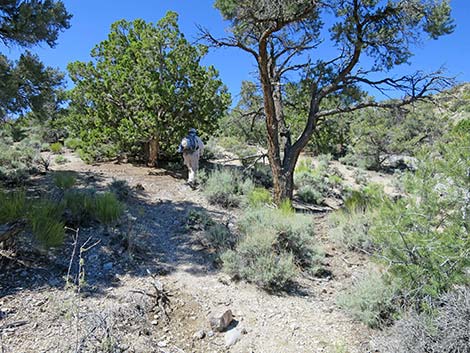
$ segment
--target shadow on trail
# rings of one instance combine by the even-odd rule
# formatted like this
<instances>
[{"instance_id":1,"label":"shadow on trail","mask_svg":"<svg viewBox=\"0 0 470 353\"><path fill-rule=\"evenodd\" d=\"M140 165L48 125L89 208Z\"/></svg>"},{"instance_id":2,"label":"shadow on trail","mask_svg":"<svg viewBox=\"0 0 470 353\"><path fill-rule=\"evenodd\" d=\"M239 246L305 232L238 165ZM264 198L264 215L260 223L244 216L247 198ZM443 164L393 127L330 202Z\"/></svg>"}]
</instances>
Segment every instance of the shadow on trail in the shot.
<instances>
[{"instance_id":1,"label":"shadow on trail","mask_svg":"<svg viewBox=\"0 0 470 353\"><path fill-rule=\"evenodd\" d=\"M150 274L164 275L177 271L186 271L194 275L202 275L216 270L212 254L192 237L186 226L188 213L191 209L205 212L213 216L218 215L190 201L150 201L145 191L132 188L127 204L127 209L117 227L107 227L92 221L78 229L78 242L74 243L75 231L67 230L64 245L57 249L47 250L41 249L35 244L30 234L26 233L18 239L16 253L7 258L0 254L0 297L28 291L39 291L52 287L60 289L65 287L68 273L71 284L81 283L81 292L90 295L104 295L107 288L118 286L125 276L146 277ZM34 198L56 196L57 191L53 180L55 171L35 178L27 193ZM92 188L98 192L107 190L106 177L99 173L87 172L73 172L77 181L77 188ZM79 281L80 276L84 277Z\"/></svg>"}]
</instances>

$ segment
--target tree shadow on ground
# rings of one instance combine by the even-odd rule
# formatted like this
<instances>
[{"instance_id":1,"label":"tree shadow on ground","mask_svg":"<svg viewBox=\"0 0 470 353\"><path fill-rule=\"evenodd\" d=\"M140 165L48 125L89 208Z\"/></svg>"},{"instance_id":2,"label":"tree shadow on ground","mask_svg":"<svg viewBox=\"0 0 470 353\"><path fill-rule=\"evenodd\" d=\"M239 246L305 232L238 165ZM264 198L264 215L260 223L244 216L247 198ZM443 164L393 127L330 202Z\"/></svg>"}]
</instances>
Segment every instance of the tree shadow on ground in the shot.
<instances>
[{"instance_id":1,"label":"tree shadow on ground","mask_svg":"<svg viewBox=\"0 0 470 353\"><path fill-rule=\"evenodd\" d=\"M147 277L149 273L163 275L176 271L187 271L194 275L201 275L217 270L211 253L197 242L186 229L187 217L190 210L204 211L217 217L214 213L191 201L150 201L145 192L133 188L127 204L127 210L116 227L107 227L92 221L75 231L67 230L64 244L60 248L48 250L40 249L27 231L18 240L16 253L6 260L6 264L0 272L0 297L26 291L42 290L47 287L64 288L69 274L69 283L82 285L81 291L92 295L100 295L105 293L107 288L118 286L123 276ZM54 185L54 172L36 177L27 193L36 198L53 196L57 197L58 190ZM102 175L90 172L73 172L77 181L77 188L92 188L98 192L107 189L106 180ZM78 240L75 245L74 237L78 233ZM84 276L79 282L80 273Z\"/></svg>"}]
</instances>

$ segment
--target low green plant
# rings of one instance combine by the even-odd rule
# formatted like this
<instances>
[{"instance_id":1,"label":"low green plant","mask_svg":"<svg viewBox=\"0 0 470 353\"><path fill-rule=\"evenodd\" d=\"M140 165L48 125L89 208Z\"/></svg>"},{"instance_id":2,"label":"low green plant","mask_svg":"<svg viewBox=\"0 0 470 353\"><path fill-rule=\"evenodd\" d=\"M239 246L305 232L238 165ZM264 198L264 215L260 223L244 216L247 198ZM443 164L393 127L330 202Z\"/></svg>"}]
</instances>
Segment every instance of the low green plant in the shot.
<instances>
[{"instance_id":1,"label":"low green plant","mask_svg":"<svg viewBox=\"0 0 470 353\"><path fill-rule=\"evenodd\" d=\"M328 236L337 244L351 250L362 250L371 253L375 248L372 236L369 232L372 221L373 213L356 210L351 212L347 212L340 210L330 214L328 218Z\"/></svg>"},{"instance_id":2,"label":"low green plant","mask_svg":"<svg viewBox=\"0 0 470 353\"><path fill-rule=\"evenodd\" d=\"M81 140L77 138L70 137L64 140L64 146L70 149L75 151L76 150L81 146L82 142Z\"/></svg>"},{"instance_id":3,"label":"low green plant","mask_svg":"<svg viewBox=\"0 0 470 353\"><path fill-rule=\"evenodd\" d=\"M349 312L353 317L371 327L374 328L382 327L392 322L392 318L396 310L395 302L397 291L396 286L387 282L385 278L381 274L376 271L370 271L361 278L347 291L339 295L337 299L337 304L342 308Z\"/></svg>"},{"instance_id":4,"label":"low green plant","mask_svg":"<svg viewBox=\"0 0 470 353\"><path fill-rule=\"evenodd\" d=\"M64 195L63 200L65 208L68 210L70 217L70 221L74 226L78 226L83 225L83 222L90 219L94 212L95 202L94 196L91 192L84 190L67 190Z\"/></svg>"},{"instance_id":5,"label":"low green plant","mask_svg":"<svg viewBox=\"0 0 470 353\"><path fill-rule=\"evenodd\" d=\"M305 185L300 187L297 191L296 195L303 201L307 203L316 204L320 205L319 204L323 203L323 202L325 198L324 193L316 188L315 186L311 185Z\"/></svg>"},{"instance_id":6,"label":"low green plant","mask_svg":"<svg viewBox=\"0 0 470 353\"><path fill-rule=\"evenodd\" d=\"M286 252L281 254L277 254L273 251L273 247L276 241L276 235L269 232L256 232L244 237L238 244L235 250L229 250L221 255L224 271L233 277L245 280L256 284L265 289L273 289L278 290L287 286L299 272L295 264L293 255Z\"/></svg>"},{"instance_id":7,"label":"low green plant","mask_svg":"<svg viewBox=\"0 0 470 353\"><path fill-rule=\"evenodd\" d=\"M62 152L62 148L63 148L62 144L60 142L57 142L50 144L49 148L52 153L58 154Z\"/></svg>"},{"instance_id":8,"label":"low green plant","mask_svg":"<svg viewBox=\"0 0 470 353\"><path fill-rule=\"evenodd\" d=\"M76 177L75 173L71 172L56 172L54 175L54 182L55 186L62 190L67 190L71 188L75 185L76 181Z\"/></svg>"},{"instance_id":9,"label":"low green plant","mask_svg":"<svg viewBox=\"0 0 470 353\"><path fill-rule=\"evenodd\" d=\"M49 200L41 200L34 205L30 213L29 218L32 232L42 245L49 247L56 247L62 245L65 237L65 224L62 220L63 209L63 205Z\"/></svg>"},{"instance_id":10,"label":"low green plant","mask_svg":"<svg viewBox=\"0 0 470 353\"><path fill-rule=\"evenodd\" d=\"M124 205L119 201L114 193L108 192L96 195L94 205L93 211L93 215L97 220L106 225L111 224L117 221L124 211Z\"/></svg>"},{"instance_id":11,"label":"low green plant","mask_svg":"<svg viewBox=\"0 0 470 353\"><path fill-rule=\"evenodd\" d=\"M233 170L223 169L218 169L211 172L207 180L203 186L203 191L209 202L213 204L218 204L226 208L239 206L242 200L242 196L250 193L253 189L254 185L250 180L244 179L241 173Z\"/></svg>"},{"instance_id":12,"label":"low green plant","mask_svg":"<svg viewBox=\"0 0 470 353\"><path fill-rule=\"evenodd\" d=\"M2 224L17 220L21 218L26 216L27 205L26 196L24 191L6 192L0 189L0 224Z\"/></svg>"},{"instance_id":13,"label":"low green plant","mask_svg":"<svg viewBox=\"0 0 470 353\"><path fill-rule=\"evenodd\" d=\"M296 167L294 177L294 184L297 190L295 195L301 200L308 203L319 204L323 203L326 197L333 195L332 190L341 187L342 179L338 172L332 168L330 168L331 155L323 155L318 157L315 168L312 161L308 159L301 160Z\"/></svg>"},{"instance_id":14,"label":"low green plant","mask_svg":"<svg viewBox=\"0 0 470 353\"><path fill-rule=\"evenodd\" d=\"M124 202L128 200L132 193L132 190L127 181L123 180L119 180L113 179L113 180L108 186L109 190L114 193L117 197L119 201L123 201Z\"/></svg>"},{"instance_id":15,"label":"low green plant","mask_svg":"<svg viewBox=\"0 0 470 353\"><path fill-rule=\"evenodd\" d=\"M259 187L255 187L247 196L248 203L250 207L256 207L272 203L272 197L271 193L267 189Z\"/></svg>"},{"instance_id":16,"label":"low green plant","mask_svg":"<svg viewBox=\"0 0 470 353\"><path fill-rule=\"evenodd\" d=\"M314 241L314 226L310 217L302 214L297 214L284 211L280 209L273 209L265 207L261 207L256 209L247 209L238 222L238 226L240 230L246 237L261 232L274 234L275 240L274 245L272 250L276 253L280 253L287 252L293 254L295 263L299 266L305 269L313 269L319 262L322 257L322 252L316 245Z\"/></svg>"},{"instance_id":17,"label":"low green plant","mask_svg":"<svg viewBox=\"0 0 470 353\"><path fill-rule=\"evenodd\" d=\"M54 159L55 163L60 165L68 163L70 161L67 158L61 155L59 155Z\"/></svg>"},{"instance_id":18,"label":"low green plant","mask_svg":"<svg viewBox=\"0 0 470 353\"><path fill-rule=\"evenodd\" d=\"M187 223L188 227L192 228L197 227L201 227L202 229L206 229L207 227L215 225L214 221L206 211L202 210L190 209L188 213L187 219Z\"/></svg>"},{"instance_id":19,"label":"low green plant","mask_svg":"<svg viewBox=\"0 0 470 353\"><path fill-rule=\"evenodd\" d=\"M210 245L218 250L222 250L227 249L233 247L235 242L235 238L228 228L228 227L222 224L215 223L217 224L210 225L207 229L204 234L205 238Z\"/></svg>"}]
</instances>

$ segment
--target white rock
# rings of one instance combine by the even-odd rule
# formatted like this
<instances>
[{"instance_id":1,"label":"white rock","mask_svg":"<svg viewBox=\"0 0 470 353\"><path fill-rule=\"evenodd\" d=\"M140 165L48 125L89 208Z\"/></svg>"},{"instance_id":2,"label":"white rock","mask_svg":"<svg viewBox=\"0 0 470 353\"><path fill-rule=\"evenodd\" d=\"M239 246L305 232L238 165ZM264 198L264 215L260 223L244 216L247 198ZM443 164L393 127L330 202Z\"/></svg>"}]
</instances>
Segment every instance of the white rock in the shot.
<instances>
[{"instance_id":1,"label":"white rock","mask_svg":"<svg viewBox=\"0 0 470 353\"><path fill-rule=\"evenodd\" d=\"M224 331L230 324L231 323L233 319L233 315L230 309L225 311L222 315L216 315L209 318L209 320L212 330L220 332Z\"/></svg>"},{"instance_id":2,"label":"white rock","mask_svg":"<svg viewBox=\"0 0 470 353\"><path fill-rule=\"evenodd\" d=\"M242 335L242 331L241 330L237 328L233 328L225 333L225 344L228 348L229 347L235 344L239 340Z\"/></svg>"}]
</instances>

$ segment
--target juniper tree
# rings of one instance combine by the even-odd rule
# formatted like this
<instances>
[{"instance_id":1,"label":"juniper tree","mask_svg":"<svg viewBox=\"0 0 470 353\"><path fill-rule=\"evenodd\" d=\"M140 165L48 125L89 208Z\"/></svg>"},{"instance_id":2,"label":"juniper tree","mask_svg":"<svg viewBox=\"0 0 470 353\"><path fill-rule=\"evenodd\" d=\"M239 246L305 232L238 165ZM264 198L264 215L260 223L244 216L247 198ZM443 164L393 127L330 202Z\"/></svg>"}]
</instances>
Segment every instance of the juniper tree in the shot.
<instances>
[{"instance_id":1,"label":"juniper tree","mask_svg":"<svg viewBox=\"0 0 470 353\"><path fill-rule=\"evenodd\" d=\"M122 20L113 24L108 38L96 46L92 51L93 62L76 62L69 64L68 69L75 87L71 92L70 120L72 130L81 137L89 150L94 150L100 144L115 144L120 151L142 156L145 149L148 164L155 165L157 154L174 154L181 137L185 135L190 127L195 127L205 136L216 130L218 118L224 114L230 100L227 90L218 77L218 73L212 66L206 67L200 64L208 49L202 45L192 45L179 30L176 13L170 12L155 25L141 20L130 22Z\"/></svg>"}]
</instances>

